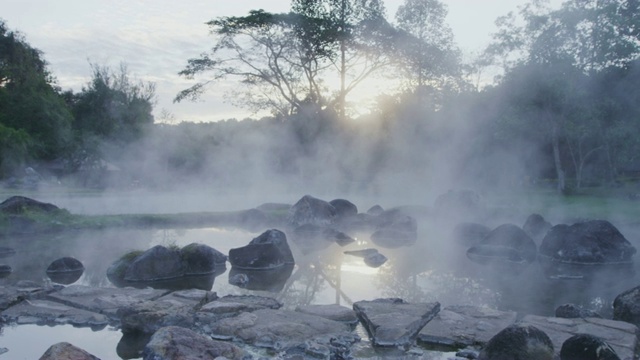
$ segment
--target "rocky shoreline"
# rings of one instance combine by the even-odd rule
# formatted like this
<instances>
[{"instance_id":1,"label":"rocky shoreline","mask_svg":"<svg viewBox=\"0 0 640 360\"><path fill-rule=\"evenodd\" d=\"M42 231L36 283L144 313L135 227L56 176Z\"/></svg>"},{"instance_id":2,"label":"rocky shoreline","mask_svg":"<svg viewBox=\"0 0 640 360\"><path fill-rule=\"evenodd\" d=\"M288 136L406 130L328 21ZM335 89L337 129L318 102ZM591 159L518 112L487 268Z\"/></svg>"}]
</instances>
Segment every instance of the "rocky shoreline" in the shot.
<instances>
[{"instance_id":1,"label":"rocky shoreline","mask_svg":"<svg viewBox=\"0 0 640 360\"><path fill-rule=\"evenodd\" d=\"M549 335L557 358L564 342L574 335L585 333L598 337L611 346L620 359L638 359L638 327L631 323L594 317L580 318L545 317L530 315L518 317L516 313L474 306L449 306L441 309L439 302L410 304L398 299L381 299L354 302L353 308L332 304L303 306L289 311L273 298L249 295L229 295L220 297L214 292L196 289L175 291L127 288L99 288L77 285L63 286L41 286L31 283L20 283L15 286L0 287L0 308L3 325L38 324L52 326L65 324L99 330L109 325L119 328L124 336L117 348L122 358L162 359L214 359L222 356L229 359L279 358L284 359L356 359L351 348L365 343L355 330L355 324L361 323L370 337L367 346L373 347L370 352L375 354L377 350L393 349L404 358L422 358L419 348L456 350L460 359L477 359L483 347L502 330L514 324L536 327ZM66 359L59 349L43 359ZM77 347L67 344L51 344L72 351L78 351ZM95 359L89 353L81 359Z\"/></svg>"}]
</instances>

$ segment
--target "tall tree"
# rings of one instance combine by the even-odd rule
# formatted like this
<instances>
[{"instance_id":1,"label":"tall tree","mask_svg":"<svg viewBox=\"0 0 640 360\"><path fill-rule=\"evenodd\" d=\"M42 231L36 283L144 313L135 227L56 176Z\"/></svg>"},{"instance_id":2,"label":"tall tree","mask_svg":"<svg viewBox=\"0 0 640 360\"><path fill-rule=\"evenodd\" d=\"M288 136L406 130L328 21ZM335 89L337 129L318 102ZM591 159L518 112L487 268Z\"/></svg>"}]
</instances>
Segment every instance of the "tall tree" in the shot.
<instances>
[{"instance_id":1,"label":"tall tree","mask_svg":"<svg viewBox=\"0 0 640 360\"><path fill-rule=\"evenodd\" d=\"M275 114L288 115L301 112L310 105L320 109L336 109L339 114L345 114L345 98L356 86L389 63L389 49L393 44L389 37L394 35L394 30L383 17L381 4L376 1L357 0L305 1L293 1L292 12L284 14L274 14L259 10L253 10L245 17L224 17L212 20L208 24L217 41L209 53L189 60L186 68L179 74L191 79L206 73L211 76L180 92L174 100L193 99L199 97L211 83L221 79L236 78L250 89L241 96L234 95L241 103L255 110L272 110ZM338 78L339 83L337 91L332 85L333 78Z\"/></svg>"},{"instance_id":2,"label":"tall tree","mask_svg":"<svg viewBox=\"0 0 640 360\"><path fill-rule=\"evenodd\" d=\"M446 22L447 10L446 6L438 0L407 0L397 9L396 18L399 28L407 33L406 41L402 47L404 54L404 67L409 76L410 85L415 88L422 89L429 87L439 88L449 79L457 77L460 72L460 54L453 41L453 32Z\"/></svg>"}]
</instances>

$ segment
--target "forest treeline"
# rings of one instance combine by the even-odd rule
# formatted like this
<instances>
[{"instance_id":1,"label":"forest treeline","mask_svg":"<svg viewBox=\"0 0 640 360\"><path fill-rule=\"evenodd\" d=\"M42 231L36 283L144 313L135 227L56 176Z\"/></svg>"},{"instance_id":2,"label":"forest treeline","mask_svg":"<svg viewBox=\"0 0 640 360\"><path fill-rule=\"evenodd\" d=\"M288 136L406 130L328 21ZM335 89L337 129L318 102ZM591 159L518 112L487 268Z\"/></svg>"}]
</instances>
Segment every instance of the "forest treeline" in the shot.
<instances>
[{"instance_id":1,"label":"forest treeline","mask_svg":"<svg viewBox=\"0 0 640 360\"><path fill-rule=\"evenodd\" d=\"M432 186L532 186L549 183L563 193L588 186L614 186L640 175L640 29L640 0L569 0L558 9L548 8L544 1L534 0L498 19L492 43L471 62L464 62L446 20L446 6L438 0L406 0L391 20L381 0L293 0L288 14L254 10L245 16L215 18L208 23L212 36L211 52L187 60L180 74L194 83L176 95L176 102L206 97L208 88L223 80L238 84L228 100L251 111L268 111L273 115L256 119L170 124L154 121L155 84L133 80L125 65L113 70L93 63L91 80L78 92L60 89L41 52L30 46L24 37L0 21L0 177L6 181L24 176L25 168L33 168L43 176L86 186L135 186L166 188L197 182L223 188L271 185L285 189L315 185L347 191L376 191L383 187ZM376 98L366 114L355 114L355 100L371 80L388 82L390 91Z\"/></svg>"}]
</instances>

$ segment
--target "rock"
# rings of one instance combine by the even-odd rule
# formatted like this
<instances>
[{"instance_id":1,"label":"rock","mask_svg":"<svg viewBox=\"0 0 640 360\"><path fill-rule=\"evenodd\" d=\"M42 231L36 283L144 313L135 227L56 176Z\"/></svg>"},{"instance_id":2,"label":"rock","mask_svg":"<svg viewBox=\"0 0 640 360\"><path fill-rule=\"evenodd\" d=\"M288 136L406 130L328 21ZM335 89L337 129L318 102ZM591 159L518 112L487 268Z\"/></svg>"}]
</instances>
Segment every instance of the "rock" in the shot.
<instances>
[{"instance_id":1,"label":"rock","mask_svg":"<svg viewBox=\"0 0 640 360\"><path fill-rule=\"evenodd\" d=\"M244 312L234 317L225 318L211 324L211 336L216 339L241 341L255 346L283 350L310 340L319 341L327 344L331 337L336 337L342 334L349 334L350 330L348 325L343 323L316 316L293 311L283 310L262 309L251 312Z\"/></svg>"},{"instance_id":2,"label":"rock","mask_svg":"<svg viewBox=\"0 0 640 360\"><path fill-rule=\"evenodd\" d=\"M478 244L468 249L467 254L468 258L477 263L503 267L505 266L510 269L518 270L531 263L536 259L537 253L536 243L517 225L509 224L504 224L497 227L493 230Z\"/></svg>"},{"instance_id":3,"label":"rock","mask_svg":"<svg viewBox=\"0 0 640 360\"><path fill-rule=\"evenodd\" d=\"M150 360L204 359L211 359L211 360L223 358L232 360L236 359L238 360L251 358L245 351L230 343L211 339L186 328L172 326L160 328L153 336L143 350L143 360Z\"/></svg>"},{"instance_id":4,"label":"rock","mask_svg":"<svg viewBox=\"0 0 640 360\"><path fill-rule=\"evenodd\" d=\"M337 211L330 203L313 197L309 195L305 195L296 203L290 208L285 222L290 226L295 227L305 224L310 224L322 226L326 226L332 224L336 219L337 215Z\"/></svg>"},{"instance_id":5,"label":"rock","mask_svg":"<svg viewBox=\"0 0 640 360\"><path fill-rule=\"evenodd\" d=\"M388 260L383 254L377 253L373 253L375 254L371 254L364 257L364 261L366 265L373 268L377 268L383 265Z\"/></svg>"},{"instance_id":6,"label":"rock","mask_svg":"<svg viewBox=\"0 0 640 360\"><path fill-rule=\"evenodd\" d=\"M501 311L483 307L464 305L458 305L454 306L449 306L441 310L420 332L418 336L418 341L434 347L444 346L454 348L461 348L478 345L483 346L494 336L503 329L516 322L517 313L512 311Z\"/></svg>"},{"instance_id":7,"label":"rock","mask_svg":"<svg viewBox=\"0 0 640 360\"><path fill-rule=\"evenodd\" d=\"M341 322L351 324L356 324L358 321L355 311L349 308L335 304L331 304L327 305L309 305L299 306L294 310L303 313L322 317L327 319Z\"/></svg>"},{"instance_id":8,"label":"rock","mask_svg":"<svg viewBox=\"0 0 640 360\"><path fill-rule=\"evenodd\" d=\"M180 249L180 253L184 266L184 275L188 276L195 275L204 275L214 273L219 266L223 266L227 260L227 256L223 254L219 251L205 244L192 243Z\"/></svg>"},{"instance_id":9,"label":"rock","mask_svg":"<svg viewBox=\"0 0 640 360\"><path fill-rule=\"evenodd\" d=\"M183 276L185 270L179 249L175 248L168 248L161 245L156 245L135 258L127 268L124 275L124 280L130 282L150 282L177 278Z\"/></svg>"},{"instance_id":10,"label":"rock","mask_svg":"<svg viewBox=\"0 0 640 360\"><path fill-rule=\"evenodd\" d=\"M367 210L367 214L376 216L384 212L384 209L379 205L375 205L373 206Z\"/></svg>"},{"instance_id":11,"label":"rock","mask_svg":"<svg viewBox=\"0 0 640 360\"><path fill-rule=\"evenodd\" d=\"M47 276L54 282L67 285L76 282L82 275L84 271L84 266L80 261L72 257L65 257L54 260L46 270Z\"/></svg>"},{"instance_id":12,"label":"rock","mask_svg":"<svg viewBox=\"0 0 640 360\"><path fill-rule=\"evenodd\" d=\"M143 301L154 300L166 295L167 291L147 288L143 289L125 288L101 288L78 285L70 285L58 291L46 295L46 299L71 306L75 308L84 309L93 312L106 315L113 319L118 319L116 313L119 308Z\"/></svg>"},{"instance_id":13,"label":"rock","mask_svg":"<svg viewBox=\"0 0 640 360\"><path fill-rule=\"evenodd\" d=\"M640 326L640 286L635 287L625 291L616 296L613 303L613 319L623 321Z\"/></svg>"},{"instance_id":14,"label":"rock","mask_svg":"<svg viewBox=\"0 0 640 360\"><path fill-rule=\"evenodd\" d=\"M635 359L635 350L638 345L638 339L637 335L638 329L635 325L620 321L596 318L574 318L570 319L553 317L546 317L531 315L527 315L522 318L521 323L533 326L545 332L551 338L557 356L560 351L563 343L572 336L579 334L589 334L600 338L612 346L612 347L621 359Z\"/></svg>"},{"instance_id":15,"label":"rock","mask_svg":"<svg viewBox=\"0 0 640 360\"><path fill-rule=\"evenodd\" d=\"M263 270L254 270L231 267L229 274L229 284L249 290L274 292L276 293L282 291L283 288L293 271L294 265L286 265L275 268Z\"/></svg>"},{"instance_id":16,"label":"rock","mask_svg":"<svg viewBox=\"0 0 640 360\"><path fill-rule=\"evenodd\" d=\"M100 359L84 350L77 347L67 342L60 342L49 347L46 351L40 358L40 360L100 360Z\"/></svg>"},{"instance_id":17,"label":"rock","mask_svg":"<svg viewBox=\"0 0 640 360\"><path fill-rule=\"evenodd\" d=\"M27 197L19 196L13 196L0 203L0 213L7 214L17 215L21 215L27 212L44 212L46 213L60 210L57 206L48 203L44 203Z\"/></svg>"},{"instance_id":18,"label":"rock","mask_svg":"<svg viewBox=\"0 0 640 360\"><path fill-rule=\"evenodd\" d=\"M189 288L196 288L204 290L211 290L215 277L225 271L226 256L213 248L203 244L192 243L180 249L175 247L166 247L158 245L144 252L134 251L124 255L113 263L107 270L107 277L115 285L121 287L130 286L143 288L148 286L161 289L170 289L177 290Z\"/></svg>"},{"instance_id":19,"label":"rock","mask_svg":"<svg viewBox=\"0 0 640 360\"><path fill-rule=\"evenodd\" d=\"M534 213L528 216L522 228L531 238L538 241L543 239L547 232L551 229L552 225L547 221L546 221L542 215Z\"/></svg>"},{"instance_id":20,"label":"rock","mask_svg":"<svg viewBox=\"0 0 640 360\"><path fill-rule=\"evenodd\" d=\"M11 266L5 264L1 264L0 267L0 279L3 278L5 278L12 274L13 270L12 270Z\"/></svg>"},{"instance_id":21,"label":"rock","mask_svg":"<svg viewBox=\"0 0 640 360\"><path fill-rule=\"evenodd\" d=\"M566 318L585 318L590 317L603 318L598 313L591 310L585 309L574 304L563 304L556 308L555 313L555 317Z\"/></svg>"},{"instance_id":22,"label":"rock","mask_svg":"<svg viewBox=\"0 0 640 360\"><path fill-rule=\"evenodd\" d=\"M271 269L287 265L295 265L294 259L286 239L286 235L281 231L274 229L266 231L259 236L255 238L245 247L230 249L229 254L229 261L233 267L241 269Z\"/></svg>"},{"instance_id":23,"label":"rock","mask_svg":"<svg viewBox=\"0 0 640 360\"><path fill-rule=\"evenodd\" d=\"M499 332L487 342L486 346L480 351L479 360L496 360L500 359L527 360L554 360L554 346L549 336L535 326L520 324L512 324Z\"/></svg>"},{"instance_id":24,"label":"rock","mask_svg":"<svg viewBox=\"0 0 640 360\"><path fill-rule=\"evenodd\" d=\"M60 303L48 300L32 299L10 307L2 312L2 316L6 322L17 324L29 324L48 325L52 326L57 325L72 325L78 327L90 327L93 329L101 329L107 326L110 322L108 317L100 313L73 307Z\"/></svg>"},{"instance_id":25,"label":"rock","mask_svg":"<svg viewBox=\"0 0 640 360\"><path fill-rule=\"evenodd\" d=\"M334 199L328 203L335 208L336 212L336 216L340 219L348 218L354 216L359 212L356 205L349 201L344 199Z\"/></svg>"},{"instance_id":26,"label":"rock","mask_svg":"<svg viewBox=\"0 0 640 360\"><path fill-rule=\"evenodd\" d=\"M491 232L490 228L484 225L476 223L467 222L463 222L458 224L454 227L452 236L455 243L463 246L468 248L474 246L478 244Z\"/></svg>"},{"instance_id":27,"label":"rock","mask_svg":"<svg viewBox=\"0 0 640 360\"><path fill-rule=\"evenodd\" d=\"M262 309L271 309L276 310L281 308L282 304L275 299L271 298L252 295L228 295L208 303L199 308L198 315L213 314L217 319L236 316L244 312L251 312Z\"/></svg>"},{"instance_id":28,"label":"rock","mask_svg":"<svg viewBox=\"0 0 640 360\"><path fill-rule=\"evenodd\" d=\"M3 311L8 308L19 303L25 299L35 298L39 298L50 292L57 290L52 286L43 286L36 284L30 284L30 282L20 281L13 286L0 286L0 311Z\"/></svg>"},{"instance_id":29,"label":"rock","mask_svg":"<svg viewBox=\"0 0 640 360\"><path fill-rule=\"evenodd\" d=\"M600 338L592 335L584 334L577 334L566 340L562 345L560 352L560 360L620 360L614 349L610 345Z\"/></svg>"},{"instance_id":30,"label":"rock","mask_svg":"<svg viewBox=\"0 0 640 360\"><path fill-rule=\"evenodd\" d=\"M607 276L607 282L615 282L617 278L633 273L633 266L632 257L636 252L635 248L609 221L599 220L592 220L574 224L570 226L562 224L552 227L543 239L539 249L539 258L546 275L551 278L590 278L599 273L608 274L612 272L611 276Z\"/></svg>"},{"instance_id":31,"label":"rock","mask_svg":"<svg viewBox=\"0 0 640 360\"><path fill-rule=\"evenodd\" d=\"M414 342L419 332L440 310L440 304L436 302L432 303L419 303L413 304L407 303L400 299L388 298L390 299L378 299L371 301L358 301L353 304L353 308L361 322L367 330L372 339L372 343L377 346L391 346L395 347L402 346L404 347L409 346Z\"/></svg>"}]
</instances>

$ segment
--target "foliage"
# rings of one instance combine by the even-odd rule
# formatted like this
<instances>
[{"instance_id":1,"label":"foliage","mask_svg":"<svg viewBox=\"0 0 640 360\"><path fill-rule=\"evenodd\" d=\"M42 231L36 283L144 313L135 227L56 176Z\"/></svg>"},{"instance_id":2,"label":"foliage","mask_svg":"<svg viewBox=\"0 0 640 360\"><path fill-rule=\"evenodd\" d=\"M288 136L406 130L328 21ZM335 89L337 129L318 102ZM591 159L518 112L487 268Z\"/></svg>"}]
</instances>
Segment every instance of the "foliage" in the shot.
<instances>
[{"instance_id":1,"label":"foliage","mask_svg":"<svg viewBox=\"0 0 640 360\"><path fill-rule=\"evenodd\" d=\"M14 166L20 165L29 160L51 160L65 153L71 140L71 125L72 117L57 89L39 50L32 48L21 34L9 30L4 23L0 21L0 121L3 137L3 156L17 156L13 158L2 157L3 175L16 170ZM10 134L12 139L7 140Z\"/></svg>"}]
</instances>

